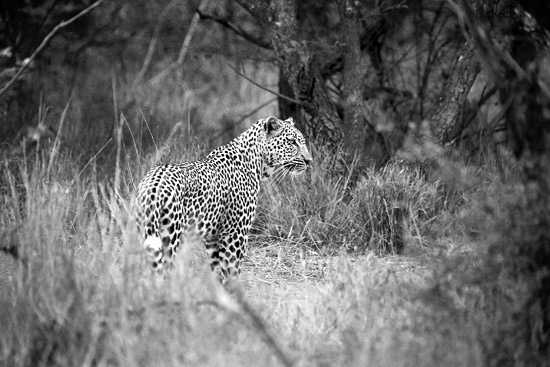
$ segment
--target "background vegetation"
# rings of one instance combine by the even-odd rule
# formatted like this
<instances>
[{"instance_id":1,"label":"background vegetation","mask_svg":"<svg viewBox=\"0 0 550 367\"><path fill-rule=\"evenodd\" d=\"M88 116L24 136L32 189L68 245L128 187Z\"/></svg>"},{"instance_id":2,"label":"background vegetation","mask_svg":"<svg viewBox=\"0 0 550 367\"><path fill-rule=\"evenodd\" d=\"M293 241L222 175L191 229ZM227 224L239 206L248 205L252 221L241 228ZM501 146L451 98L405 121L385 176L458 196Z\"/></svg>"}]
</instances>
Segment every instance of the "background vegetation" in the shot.
<instances>
[{"instance_id":1,"label":"background vegetation","mask_svg":"<svg viewBox=\"0 0 550 367\"><path fill-rule=\"evenodd\" d=\"M46 0L40 1L5 1L0 4L0 206L0 366L292 365L457 366L545 366L550 358L550 213L549 190L550 66L549 58L550 4L529 0L316 1L274 0L131 1ZM134 218L134 189L147 168L167 160L200 159L213 147L225 143L257 119L270 114L294 117L313 150L314 164L305 177L284 179L263 186L251 247L242 276L229 293L218 285L203 264L201 245L188 239L173 271L162 279L148 272Z\"/></svg>"}]
</instances>

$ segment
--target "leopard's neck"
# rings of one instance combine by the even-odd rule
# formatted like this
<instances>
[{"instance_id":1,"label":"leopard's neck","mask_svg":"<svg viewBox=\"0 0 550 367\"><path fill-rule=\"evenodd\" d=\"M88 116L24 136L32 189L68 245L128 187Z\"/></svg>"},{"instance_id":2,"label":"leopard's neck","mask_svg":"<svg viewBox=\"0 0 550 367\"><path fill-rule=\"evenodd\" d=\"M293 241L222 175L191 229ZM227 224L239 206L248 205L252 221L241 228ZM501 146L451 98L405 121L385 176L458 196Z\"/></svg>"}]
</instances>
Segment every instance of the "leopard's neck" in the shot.
<instances>
[{"instance_id":1,"label":"leopard's neck","mask_svg":"<svg viewBox=\"0 0 550 367\"><path fill-rule=\"evenodd\" d=\"M265 142L266 138L262 120L260 120L239 135L230 142L213 150L208 157L215 159L218 158L226 160L237 169L243 169L253 175L253 179L259 183L262 175L262 164L265 147Z\"/></svg>"}]
</instances>

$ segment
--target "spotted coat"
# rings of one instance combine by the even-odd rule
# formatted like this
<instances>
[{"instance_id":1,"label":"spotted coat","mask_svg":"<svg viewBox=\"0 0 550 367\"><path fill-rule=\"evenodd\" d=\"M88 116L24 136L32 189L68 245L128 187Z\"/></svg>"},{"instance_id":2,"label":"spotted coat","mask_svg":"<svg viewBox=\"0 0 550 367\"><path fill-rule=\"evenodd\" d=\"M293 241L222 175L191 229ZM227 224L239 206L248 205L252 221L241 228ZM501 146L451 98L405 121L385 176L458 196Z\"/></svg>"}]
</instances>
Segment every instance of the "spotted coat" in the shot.
<instances>
[{"instance_id":1,"label":"spotted coat","mask_svg":"<svg viewBox=\"0 0 550 367\"><path fill-rule=\"evenodd\" d=\"M144 245L151 257L153 268L160 269L165 263L170 262L179 246L182 233L196 232L204 242L210 259L211 267L222 281L239 272L239 265L247 249L248 235L256 209L260 181L273 175L296 174L302 173L311 162L312 158L306 146L304 137L295 126L292 119L280 120L273 116L258 121L231 142L214 150L203 160L157 166L147 173L138 186L138 214L140 230L145 238Z\"/></svg>"}]
</instances>

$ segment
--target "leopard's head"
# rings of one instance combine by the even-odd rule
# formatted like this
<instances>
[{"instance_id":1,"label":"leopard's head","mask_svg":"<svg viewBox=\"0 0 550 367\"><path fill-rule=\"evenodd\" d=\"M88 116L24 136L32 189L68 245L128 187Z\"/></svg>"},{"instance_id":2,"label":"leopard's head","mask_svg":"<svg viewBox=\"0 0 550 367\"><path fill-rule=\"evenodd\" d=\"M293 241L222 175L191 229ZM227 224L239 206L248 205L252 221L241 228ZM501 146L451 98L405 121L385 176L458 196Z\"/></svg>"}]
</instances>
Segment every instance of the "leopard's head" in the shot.
<instances>
[{"instance_id":1,"label":"leopard's head","mask_svg":"<svg viewBox=\"0 0 550 367\"><path fill-rule=\"evenodd\" d=\"M280 177L288 174L297 175L303 173L312 162L312 157L306 145L305 139L300 131L294 126L294 122L292 118L281 120L275 117L267 117L263 122L266 135L266 139L265 148L263 156L263 177L266 178L271 176Z\"/></svg>"}]
</instances>

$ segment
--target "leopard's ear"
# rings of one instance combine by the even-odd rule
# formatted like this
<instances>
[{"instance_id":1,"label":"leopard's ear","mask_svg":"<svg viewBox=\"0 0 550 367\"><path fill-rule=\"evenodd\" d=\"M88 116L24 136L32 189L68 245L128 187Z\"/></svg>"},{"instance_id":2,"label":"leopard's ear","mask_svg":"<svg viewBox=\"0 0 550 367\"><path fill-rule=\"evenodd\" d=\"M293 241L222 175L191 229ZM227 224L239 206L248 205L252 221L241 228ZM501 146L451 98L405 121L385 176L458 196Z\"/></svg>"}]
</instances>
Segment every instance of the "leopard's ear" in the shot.
<instances>
[{"instance_id":1,"label":"leopard's ear","mask_svg":"<svg viewBox=\"0 0 550 367\"><path fill-rule=\"evenodd\" d=\"M289 123L291 126L295 126L295 125L294 121L292 117L290 117L285 120L285 121Z\"/></svg>"},{"instance_id":2,"label":"leopard's ear","mask_svg":"<svg viewBox=\"0 0 550 367\"><path fill-rule=\"evenodd\" d=\"M265 119L265 128L267 136L268 137L273 137L278 135L282 130L283 126L280 119L273 116L271 116Z\"/></svg>"}]
</instances>

